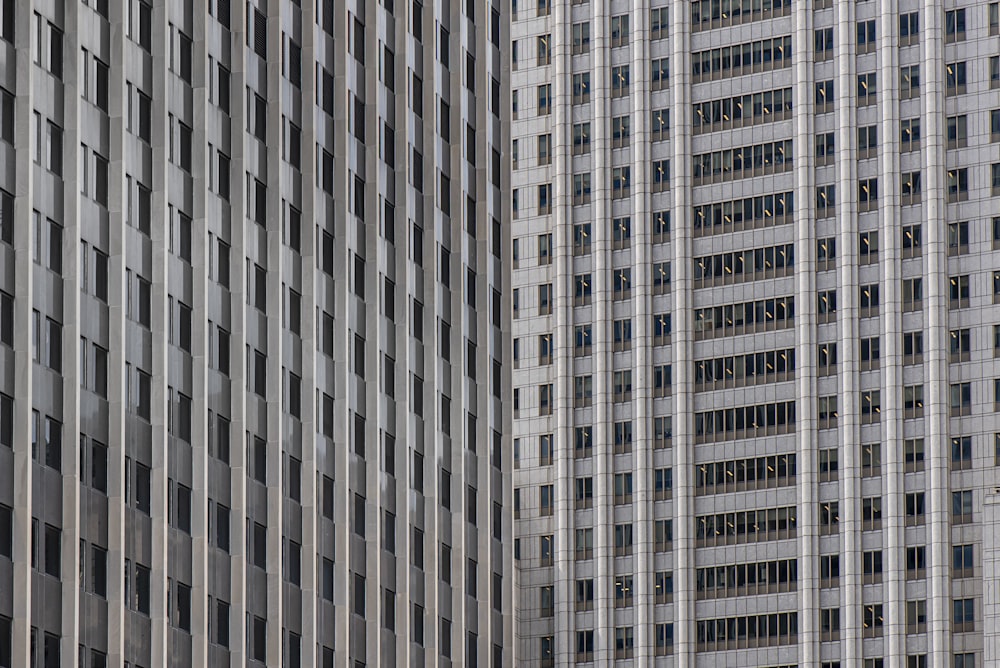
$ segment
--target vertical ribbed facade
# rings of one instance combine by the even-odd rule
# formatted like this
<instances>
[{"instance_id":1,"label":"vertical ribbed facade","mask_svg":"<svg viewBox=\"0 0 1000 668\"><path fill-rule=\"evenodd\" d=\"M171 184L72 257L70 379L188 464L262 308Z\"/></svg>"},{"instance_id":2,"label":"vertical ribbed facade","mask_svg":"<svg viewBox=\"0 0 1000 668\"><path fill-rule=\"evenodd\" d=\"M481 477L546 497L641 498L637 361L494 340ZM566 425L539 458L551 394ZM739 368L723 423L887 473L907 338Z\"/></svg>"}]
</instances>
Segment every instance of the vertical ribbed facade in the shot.
<instances>
[{"instance_id":1,"label":"vertical ribbed facade","mask_svg":"<svg viewBox=\"0 0 1000 668\"><path fill-rule=\"evenodd\" d=\"M510 423L510 285L503 251L510 246L508 14L495 0L456 2L401 0L124 0L0 1L0 605L0 666L103 668L107 666L502 666L514 661Z\"/></svg>"},{"instance_id":2,"label":"vertical ribbed facade","mask_svg":"<svg viewBox=\"0 0 1000 668\"><path fill-rule=\"evenodd\" d=\"M515 559L520 576L518 657L526 667L582 664L965 668L993 665L999 605L993 557L1000 443L1000 310L1000 155L1000 4L898 0L816 1L517 0L511 16L513 378Z\"/></svg>"}]
</instances>

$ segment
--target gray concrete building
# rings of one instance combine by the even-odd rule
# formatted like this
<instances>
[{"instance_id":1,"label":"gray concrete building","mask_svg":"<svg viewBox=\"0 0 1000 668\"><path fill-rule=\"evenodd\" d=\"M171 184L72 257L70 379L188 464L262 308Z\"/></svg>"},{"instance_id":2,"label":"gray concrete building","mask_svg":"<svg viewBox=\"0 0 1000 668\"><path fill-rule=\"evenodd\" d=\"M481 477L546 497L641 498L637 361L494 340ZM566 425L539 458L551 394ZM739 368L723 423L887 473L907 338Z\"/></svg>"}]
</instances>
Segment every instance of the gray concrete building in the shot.
<instances>
[{"instance_id":1,"label":"gray concrete building","mask_svg":"<svg viewBox=\"0 0 1000 668\"><path fill-rule=\"evenodd\" d=\"M512 0L512 232L515 560L520 575L518 665L743 666L901 668L993 666L1000 662L996 571L1000 386L1000 14L997 2L914 0Z\"/></svg>"},{"instance_id":2,"label":"gray concrete building","mask_svg":"<svg viewBox=\"0 0 1000 668\"><path fill-rule=\"evenodd\" d=\"M509 141L507 8L494 0L249 0L2 0L0 9L0 665L5 668L219 666L511 666L514 651L509 372L509 276L501 259L509 241L509 171L501 156Z\"/></svg>"}]
</instances>

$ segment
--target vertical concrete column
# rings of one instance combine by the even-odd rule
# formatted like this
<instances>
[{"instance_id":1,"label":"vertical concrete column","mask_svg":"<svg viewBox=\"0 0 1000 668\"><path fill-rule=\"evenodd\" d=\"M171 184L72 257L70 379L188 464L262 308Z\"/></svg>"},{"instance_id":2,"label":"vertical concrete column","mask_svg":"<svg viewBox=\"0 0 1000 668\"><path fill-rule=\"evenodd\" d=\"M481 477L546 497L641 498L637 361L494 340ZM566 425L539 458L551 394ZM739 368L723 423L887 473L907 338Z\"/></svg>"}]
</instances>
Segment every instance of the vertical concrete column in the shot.
<instances>
[{"instance_id":1,"label":"vertical concrete column","mask_svg":"<svg viewBox=\"0 0 1000 668\"><path fill-rule=\"evenodd\" d=\"M929 594L927 600L928 618L929 666L952 664L950 551L951 541L950 508L950 463L947 449L949 429L948 324L948 285L945 186L946 154L945 144L945 105L943 12L939 2L924 0L920 12L921 27L920 42L923 110L921 122L925 124L922 173L924 180L923 207L926 232L926 306L925 377L929 390L928 403L930 410L926 442L928 451L928 566Z\"/></svg>"},{"instance_id":2,"label":"vertical concrete column","mask_svg":"<svg viewBox=\"0 0 1000 668\"><path fill-rule=\"evenodd\" d=\"M151 311L152 353L151 429L152 437L151 481L151 567L150 582L151 652L152 668L163 668L168 665L169 651L168 567L169 551L168 521L169 505L169 403L172 399L168 383L170 322L169 272L171 241L169 236L173 229L168 198L170 187L170 140L168 83L171 34L169 19L170 4L162 0L154 3L152 15L152 98L162 103L152 105L152 219L151 224L152 256L152 307Z\"/></svg>"},{"instance_id":3,"label":"vertical concrete column","mask_svg":"<svg viewBox=\"0 0 1000 668\"><path fill-rule=\"evenodd\" d=\"M14 330L15 389L14 434L13 584L12 661L14 666L28 666L30 661L32 594L32 566L31 559L33 459L32 452L33 342L32 323L35 226L31 224L36 166L33 161L38 142L32 123L34 107L34 74L33 54L36 48L37 33L33 28L34 3L29 0L15 4L16 89L15 94L15 118L19 120L14 137L15 159L17 170L14 205L15 220L25 223L14 226L15 279L15 322L20 323Z\"/></svg>"},{"instance_id":4,"label":"vertical concrete column","mask_svg":"<svg viewBox=\"0 0 1000 668\"><path fill-rule=\"evenodd\" d=\"M799 665L816 666L820 658L818 627L819 589L819 550L818 527L819 497L817 449L817 377L816 373L817 335L816 261L817 247L815 208L815 162L811 139L815 133L815 99L813 9L810 2L794 2L792 11L794 87L793 125L794 129L794 189L793 193L794 237L796 259L795 276L795 320L796 336L795 359L797 512Z\"/></svg>"},{"instance_id":5,"label":"vertical concrete column","mask_svg":"<svg viewBox=\"0 0 1000 668\"><path fill-rule=\"evenodd\" d=\"M615 574L614 529L616 516L613 497L614 453L613 427L614 411L612 392L613 362L611 343L611 322L614 316L612 277L614 271L611 247L611 205L608 185L611 172L611 145L609 140L611 117L611 97L610 0L592 0L594 11L592 23L592 126L591 213L593 242L592 246L593 322L592 391L594 486L594 545L595 601L594 662L599 665L610 663L614 657L614 578ZM573 178L571 169L567 172L557 172L557 178L569 180ZM565 126L557 122L556 127L562 130Z\"/></svg>"},{"instance_id":6,"label":"vertical concrete column","mask_svg":"<svg viewBox=\"0 0 1000 668\"><path fill-rule=\"evenodd\" d=\"M674 405L674 499L675 665L686 666L694 665L696 652L694 516L694 467L695 457L693 365L694 353L693 318L694 294L692 271L693 245L692 140L691 3L681 2L672 4L670 17L671 115L671 135L672 249L673 335Z\"/></svg>"},{"instance_id":7,"label":"vertical concrete column","mask_svg":"<svg viewBox=\"0 0 1000 668\"><path fill-rule=\"evenodd\" d=\"M850 666L860 665L862 654L861 518L860 451L861 434L860 419L860 378L858 370L859 347L857 343L859 333L857 178L856 144L857 84L855 56L855 6L849 2L836 2L834 8L834 31L837 74L835 81L836 107L836 204L838 269L836 322L841 383L838 401L841 449L840 502L840 527L843 562L841 566L841 660Z\"/></svg>"},{"instance_id":8,"label":"vertical concrete column","mask_svg":"<svg viewBox=\"0 0 1000 668\"><path fill-rule=\"evenodd\" d=\"M353 584L352 570L357 565L351 561L349 499L350 449L346 435L354 425L346 395L334 397L334 414L331 419L342 447L335 447L331 457L336 475L334 486L334 524L338 529L335 540L334 561L347 566L335 568L334 594L335 598L335 631L333 643L340 663L347 663L352 652L353 602ZM334 209L334 262L345 268L334 283L335 319L340 318L340 324L334 327L334 364L336 385L346 387L351 380L353 342L345 322L349 313L347 303L351 290L350 273L353 269L353 259L348 251L347 206ZM332 126L334 162L334 198L347 198L348 160L347 146L351 136L348 121L348 108L354 103L348 92L347 46L342 56L339 48L334 63L334 109ZM348 14L343 5L333 14L333 43L343 45L349 44ZM412 3L401 3L406 25L412 25ZM408 606L404 605L398 618L404 629L409 627ZM412 95L412 81L404 81L403 89ZM412 433L400 440L408 445L414 443ZM409 550L408 532L402 544L403 549ZM415 204L409 199L407 211ZM401 600L408 600L404 589ZM410 389L407 381L407 400ZM408 125L407 132L413 131Z\"/></svg>"},{"instance_id":9,"label":"vertical concrete column","mask_svg":"<svg viewBox=\"0 0 1000 668\"><path fill-rule=\"evenodd\" d=\"M575 620L573 590L575 579L573 487L574 454L573 441L573 230L571 180L571 139L565 131L557 131L553 133L554 169L551 173L562 176L552 182L554 206L551 216L555 252L553 333L555 338L554 383L554 413L556 421L554 458L555 474L554 572L560 575L554 579L555 615L555 663L559 666L571 665L575 659ZM571 0L554 0L553 41L554 72L571 72ZM568 76L559 76L552 79L553 128L564 128L571 124L572 79Z\"/></svg>"},{"instance_id":10,"label":"vertical concrete column","mask_svg":"<svg viewBox=\"0 0 1000 668\"><path fill-rule=\"evenodd\" d=\"M62 664L75 667L79 658L80 631L79 618L80 592L80 482L81 478L79 444L81 420L80 413L80 389L87 379L81 376L81 304L82 277L87 265L81 266L81 189L91 192L90 185L84 183L89 170L81 170L81 159L93 164L90 151L84 152L80 142L87 139L80 134L81 95L87 94L80 79L80 67L63 67L63 109L64 141L62 269L63 307L62 318L63 322L62 417L62 468L61 623L60 653ZM65 53L80 58L80 3L66 3L63 7L64 43Z\"/></svg>"},{"instance_id":11,"label":"vertical concrete column","mask_svg":"<svg viewBox=\"0 0 1000 668\"><path fill-rule=\"evenodd\" d=\"M192 303L194 316L192 324L192 410L191 423L192 519L192 583L191 603L192 659L193 665L208 665L209 629L216 626L217 620L210 620L211 610L208 603L210 594L209 555L211 543L209 532L211 509L209 504L208 379L213 334L208 322L210 285L208 271L212 251L208 227L208 202L212 188L209 177L211 160L215 158L208 150L208 117L211 79L217 73L208 71L208 29L217 26L206 5L194 3L191 23L193 42L192 62L204 65L192 68L192 236Z\"/></svg>"},{"instance_id":12,"label":"vertical concrete column","mask_svg":"<svg viewBox=\"0 0 1000 668\"><path fill-rule=\"evenodd\" d=\"M286 50L281 0L268 0L266 5L267 23L267 46L266 83L268 100L266 162L262 177L266 186L267 260L268 281L266 299L268 317L266 337L267 347L266 431L268 468L267 477L267 552L266 569L267 591L267 664L276 666L283 664L285 588L284 485L287 468L286 452L283 446L286 405L284 357L285 303L286 287L284 283L283 260L284 255L281 230L283 218L281 191L283 165L282 144L284 117L285 80L282 73ZM248 225L245 216L238 223Z\"/></svg>"},{"instance_id":13,"label":"vertical concrete column","mask_svg":"<svg viewBox=\"0 0 1000 668\"><path fill-rule=\"evenodd\" d=\"M465 519L465 492L469 480L464 451L465 415L470 406L465 379L466 350L465 337L469 333L465 307L467 291L463 250L465 243L462 219L463 205L454 206L456 198L451 196L451 215L446 218L441 210L439 175L446 164L451 178L451 192L460 191L465 181L463 176L465 121L468 117L467 92L461 75L467 66L463 58L451 59L457 66L442 73L437 52L442 49L439 29L424 39L423 68L424 90L433 93L432 102L424 106L423 146L424 160L424 212L432 238L451 251L451 289L444 291L446 298L440 298L442 291L435 283L432 313L451 322L452 350L450 364L434 356L423 363L424 386L436 388L431 402L425 402L425 411L433 417L425 422L439 448L425 448L425 462L432 474L425 476L425 502L422 517L411 516L409 526L424 526L425 557L438 566L429 569L432 574L439 570L440 550L427 555L426 545L436 545L442 536L450 534L452 547L452 611L464 620L479 620L478 612L469 597L467 565L472 542ZM437 654L437 623L426 623L437 618L437 590L418 576L413 578L412 589L423 594L425 622L425 655L432 662ZM433 20L428 25L447 25L456 42L464 48L461 3L434 3L424 10L433 12ZM455 145L441 142L436 128L441 121L438 97L446 89L453 112L449 114L450 136L456 140ZM440 509L443 492L440 471L444 467L451 472L451 510ZM460 632L457 642L452 638L453 657L465 660L467 637ZM451 411L447 417L443 414L439 395L446 387L451 397Z\"/></svg>"},{"instance_id":14,"label":"vertical concrete column","mask_svg":"<svg viewBox=\"0 0 1000 668\"><path fill-rule=\"evenodd\" d=\"M302 506L302 562L301 566L302 614L301 656L303 668L316 668L322 631L319 624L320 576L318 568L320 550L318 520L322 506L322 488L318 484L318 435L324 417L317 412L318 396L317 368L321 363L318 315L322 298L317 289L321 279L318 262L321 250L316 248L317 232L316 146L317 136L316 74L317 70L317 20L315 3L303 3L302 8L302 98L301 169L301 300L302 400L301 404L302 462L301 472Z\"/></svg>"},{"instance_id":15,"label":"vertical concrete column","mask_svg":"<svg viewBox=\"0 0 1000 668\"><path fill-rule=\"evenodd\" d=\"M886 658L900 662L906 653L905 622L905 598L904 469L903 465L904 417L902 402L903 375L901 362L902 328L900 203L899 112L898 0L878 0L877 36L880 47L877 53L880 105L877 132L880 145L878 171L879 195L879 253L882 314L880 344L884 353L882 368L882 448L884 515L886 519L885 540L884 610L885 616Z\"/></svg>"},{"instance_id":16,"label":"vertical concrete column","mask_svg":"<svg viewBox=\"0 0 1000 668\"><path fill-rule=\"evenodd\" d=\"M125 422L130 398L128 394L129 383L125 375L128 301L130 291L126 280L128 221L131 214L127 208L132 193L126 192L126 152L129 103L127 97L125 66L128 41L126 37L127 8L121 3L109 3L109 18L111 26L109 100L109 345L108 365L120 372L108 374L109 421L108 432L108 572L120 575L107 578L107 633L108 662L109 666L122 666L125 659L125 612L128 602L125 598L124 577L126 548L125 541L125 509L127 505L125 494Z\"/></svg>"},{"instance_id":17,"label":"vertical concrete column","mask_svg":"<svg viewBox=\"0 0 1000 668\"><path fill-rule=\"evenodd\" d=\"M249 464L248 459L247 389L249 372L246 351L247 284L246 179L246 160L247 94L247 3L235 2L231 6L231 69L231 129L231 153L230 174L219 176L230 179L231 264L232 278L230 284L231 334L233 357L230 387L232 396L230 433L231 451L231 524L230 590L231 594L230 629L230 668L244 668L247 662L247 574L250 556L247 549L248 483Z\"/></svg>"},{"instance_id":18,"label":"vertical concrete column","mask_svg":"<svg viewBox=\"0 0 1000 668\"><path fill-rule=\"evenodd\" d=\"M634 636L636 665L648 665L654 655L653 612L654 593L653 520L655 516L652 489L653 464L651 426L652 405L650 368L652 357L650 332L651 322L651 272L650 153L650 84L648 75L650 56L650 0L632 0L631 66L635 87L632 96L631 126L633 130L632 182L632 258L634 381L633 399L635 432L633 473L634 485L633 503L636 531L633 599L636 603Z\"/></svg>"}]
</instances>

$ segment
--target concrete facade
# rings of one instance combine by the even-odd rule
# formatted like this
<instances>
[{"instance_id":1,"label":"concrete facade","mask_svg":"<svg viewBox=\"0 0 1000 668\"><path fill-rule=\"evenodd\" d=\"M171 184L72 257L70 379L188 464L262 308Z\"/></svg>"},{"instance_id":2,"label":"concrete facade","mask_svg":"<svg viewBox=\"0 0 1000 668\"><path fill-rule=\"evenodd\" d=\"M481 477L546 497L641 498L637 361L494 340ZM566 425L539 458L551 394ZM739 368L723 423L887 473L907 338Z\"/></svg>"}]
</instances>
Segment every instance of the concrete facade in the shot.
<instances>
[{"instance_id":1,"label":"concrete facade","mask_svg":"<svg viewBox=\"0 0 1000 668\"><path fill-rule=\"evenodd\" d=\"M509 140L506 8L491 0L448 2L397 0L154 0L0 1L0 477L0 667L48 667L511 665L514 650L510 440L509 277L500 258L509 241L509 170L500 157Z\"/></svg>"},{"instance_id":2,"label":"concrete facade","mask_svg":"<svg viewBox=\"0 0 1000 668\"><path fill-rule=\"evenodd\" d=\"M992 560L997 472L1000 330L1000 168L995 147L1000 138L1000 15L997 3L891 0L792 2L621 0L517 0L512 11L514 380L515 550L521 586L518 649L521 665L839 666L986 666L995 660L996 617Z\"/></svg>"}]
</instances>

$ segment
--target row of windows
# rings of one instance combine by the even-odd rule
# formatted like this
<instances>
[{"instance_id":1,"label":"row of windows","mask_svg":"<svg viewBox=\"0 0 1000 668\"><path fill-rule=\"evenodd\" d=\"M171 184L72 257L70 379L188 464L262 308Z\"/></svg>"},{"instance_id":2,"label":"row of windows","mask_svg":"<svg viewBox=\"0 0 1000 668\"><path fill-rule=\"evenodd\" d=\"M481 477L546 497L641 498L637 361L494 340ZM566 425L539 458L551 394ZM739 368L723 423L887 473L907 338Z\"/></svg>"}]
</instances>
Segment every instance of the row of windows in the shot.
<instances>
[{"instance_id":1,"label":"row of windows","mask_svg":"<svg viewBox=\"0 0 1000 668\"><path fill-rule=\"evenodd\" d=\"M691 22L693 31L705 30L789 15L791 8L791 0L692 0L691 5Z\"/></svg>"},{"instance_id":2,"label":"row of windows","mask_svg":"<svg viewBox=\"0 0 1000 668\"><path fill-rule=\"evenodd\" d=\"M794 212L794 201L792 191L777 194L758 196L712 204L696 205L693 210L693 219L694 233L695 237L761 228L791 222Z\"/></svg>"},{"instance_id":3,"label":"row of windows","mask_svg":"<svg viewBox=\"0 0 1000 668\"><path fill-rule=\"evenodd\" d=\"M719 651L730 649L762 647L794 644L797 640L797 624L798 620L796 611L752 616L744 616L702 621L696 623L697 647L698 652Z\"/></svg>"},{"instance_id":4,"label":"row of windows","mask_svg":"<svg viewBox=\"0 0 1000 668\"><path fill-rule=\"evenodd\" d=\"M593 578L576 579L575 592L576 611L582 611L593 610L595 597L595 583ZM614 575L615 603L616 608L631 607L634 595L634 577L630 575ZM671 572L656 572L653 581L653 592L657 603L664 603L669 601L673 593L673 576Z\"/></svg>"},{"instance_id":5,"label":"row of windows","mask_svg":"<svg viewBox=\"0 0 1000 668\"><path fill-rule=\"evenodd\" d=\"M764 92L713 100L694 104L692 117L694 133L699 134L785 120L791 117L793 106L793 89L789 87Z\"/></svg>"},{"instance_id":6,"label":"row of windows","mask_svg":"<svg viewBox=\"0 0 1000 668\"><path fill-rule=\"evenodd\" d=\"M594 661L595 635L594 630L582 630L576 632L576 650L575 659L576 663L589 663ZM655 656L664 656L673 652L674 632L673 623L656 623L654 627L655 649ZM633 627L615 627L615 659L629 659L634 657L634 634ZM549 667L554 665L554 637L546 636L540 639L540 655L543 666Z\"/></svg>"},{"instance_id":7,"label":"row of windows","mask_svg":"<svg viewBox=\"0 0 1000 668\"><path fill-rule=\"evenodd\" d=\"M729 388L783 381L793 378L795 369L795 350L791 348L695 361L695 391Z\"/></svg>"},{"instance_id":8,"label":"row of windows","mask_svg":"<svg viewBox=\"0 0 1000 668\"><path fill-rule=\"evenodd\" d=\"M692 53L692 82L697 83L753 73L770 71L790 66L792 61L792 36L785 36Z\"/></svg>"},{"instance_id":9,"label":"row of windows","mask_svg":"<svg viewBox=\"0 0 1000 668\"><path fill-rule=\"evenodd\" d=\"M797 559L785 559L773 561L724 565L696 569L696 590L699 599L720 598L792 591L797 586Z\"/></svg>"},{"instance_id":10,"label":"row of windows","mask_svg":"<svg viewBox=\"0 0 1000 668\"><path fill-rule=\"evenodd\" d=\"M694 288L701 288L774 278L790 275L794 267L794 244L784 244L775 246L712 255L694 258Z\"/></svg>"},{"instance_id":11,"label":"row of windows","mask_svg":"<svg viewBox=\"0 0 1000 668\"><path fill-rule=\"evenodd\" d=\"M634 439L634 423L630 421L613 422L613 442L615 454L629 454L632 450ZM594 439L592 426L580 426L574 428L574 442L573 455L577 460L592 457ZM672 418L668 416L653 417L652 441L654 449L661 449L668 446L672 438ZM544 434L539 437L538 466L548 466L553 464L554 443L552 434ZM668 469L654 475L657 481L657 493L663 492L663 498L668 498L672 485L672 476ZM514 468L519 468L522 455L521 438L515 438L513 443Z\"/></svg>"},{"instance_id":12,"label":"row of windows","mask_svg":"<svg viewBox=\"0 0 1000 668\"><path fill-rule=\"evenodd\" d=\"M696 485L695 492L699 495L714 494L774 488L794 484L796 475L796 455L792 453L777 455L704 463L695 466Z\"/></svg>"},{"instance_id":13,"label":"row of windows","mask_svg":"<svg viewBox=\"0 0 1000 668\"><path fill-rule=\"evenodd\" d=\"M696 339L715 338L783 329L793 324L795 312L793 296L734 304L695 309L694 326Z\"/></svg>"},{"instance_id":14,"label":"row of windows","mask_svg":"<svg viewBox=\"0 0 1000 668\"><path fill-rule=\"evenodd\" d=\"M797 527L796 510L794 506L776 508L729 512L696 517L696 538L698 546L704 547L728 545L793 538Z\"/></svg>"},{"instance_id":15,"label":"row of windows","mask_svg":"<svg viewBox=\"0 0 1000 668\"><path fill-rule=\"evenodd\" d=\"M791 139L693 155L693 182L695 186L784 172L791 169L793 162L793 143Z\"/></svg>"},{"instance_id":16,"label":"row of windows","mask_svg":"<svg viewBox=\"0 0 1000 668\"><path fill-rule=\"evenodd\" d=\"M744 439L784 433L794 431L796 422L795 401L781 402L699 412L695 414L695 443L705 443Z\"/></svg>"}]
</instances>

